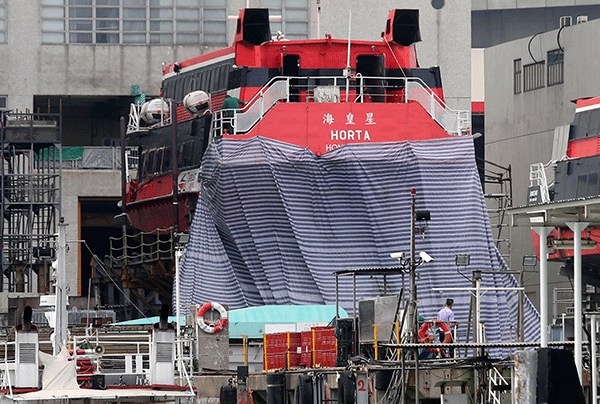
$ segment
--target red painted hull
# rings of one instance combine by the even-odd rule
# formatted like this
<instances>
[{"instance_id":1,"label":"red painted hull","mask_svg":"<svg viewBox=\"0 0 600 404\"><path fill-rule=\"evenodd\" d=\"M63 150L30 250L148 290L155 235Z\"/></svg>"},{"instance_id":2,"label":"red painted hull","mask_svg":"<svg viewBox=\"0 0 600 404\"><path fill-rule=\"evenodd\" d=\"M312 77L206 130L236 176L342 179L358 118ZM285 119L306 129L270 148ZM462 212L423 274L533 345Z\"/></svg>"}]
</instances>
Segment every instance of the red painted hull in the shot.
<instances>
[{"instance_id":1,"label":"red painted hull","mask_svg":"<svg viewBox=\"0 0 600 404\"><path fill-rule=\"evenodd\" d=\"M168 175L146 180L137 190L135 193L127 192L127 198L126 211L130 222L136 229L146 232L170 233L175 225L175 209L172 196L172 177ZM188 223L189 211L188 206L191 198L195 199L198 196L187 193L180 193L178 196L178 231L184 232L188 230Z\"/></svg>"},{"instance_id":2,"label":"red painted hull","mask_svg":"<svg viewBox=\"0 0 600 404\"><path fill-rule=\"evenodd\" d=\"M407 103L341 103L337 104L321 103L283 103L276 105L247 135L225 135L224 139L237 140L246 139L258 136L277 140L309 149L316 155L321 155L346 144L391 142L425 140L450 136L427 113L419 104L412 102Z\"/></svg>"}]
</instances>

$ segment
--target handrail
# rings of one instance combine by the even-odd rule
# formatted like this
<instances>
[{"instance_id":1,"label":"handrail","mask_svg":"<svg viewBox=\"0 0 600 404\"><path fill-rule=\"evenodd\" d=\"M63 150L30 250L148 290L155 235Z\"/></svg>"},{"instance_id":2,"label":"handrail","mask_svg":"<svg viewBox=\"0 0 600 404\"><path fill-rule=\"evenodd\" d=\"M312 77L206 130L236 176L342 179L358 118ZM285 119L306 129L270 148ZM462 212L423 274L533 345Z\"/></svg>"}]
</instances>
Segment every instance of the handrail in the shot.
<instances>
[{"instance_id":1,"label":"handrail","mask_svg":"<svg viewBox=\"0 0 600 404\"><path fill-rule=\"evenodd\" d=\"M529 178L531 187L539 186L539 190L542 203L549 203L550 201L547 179L545 172L544 163L534 163L530 165L530 171Z\"/></svg>"},{"instance_id":2,"label":"handrail","mask_svg":"<svg viewBox=\"0 0 600 404\"><path fill-rule=\"evenodd\" d=\"M414 101L420 104L428 113L446 132L456 135L465 135L470 133L471 120L469 111L461 111L448 108L443 100L418 77L366 77L359 74L352 78L337 76L291 77L280 76L272 78L242 109L229 109L217 111L213 114L212 127L212 136L218 136L224 133L233 134L246 133L278 102L282 100L290 101L291 87L302 93L306 101L341 103L340 91L348 79L352 81L352 89L357 91L353 101L359 103L366 102L368 94L385 100L386 96L394 102L405 102Z\"/></svg>"}]
</instances>

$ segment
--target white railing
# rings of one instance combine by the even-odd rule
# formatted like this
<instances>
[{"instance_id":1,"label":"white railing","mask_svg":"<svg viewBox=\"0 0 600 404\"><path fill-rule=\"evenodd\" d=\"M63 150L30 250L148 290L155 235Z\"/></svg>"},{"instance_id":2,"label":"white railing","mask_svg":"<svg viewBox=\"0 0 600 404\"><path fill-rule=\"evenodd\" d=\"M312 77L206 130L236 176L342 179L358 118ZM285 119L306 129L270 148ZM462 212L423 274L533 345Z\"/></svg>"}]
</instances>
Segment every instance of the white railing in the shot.
<instances>
[{"instance_id":1,"label":"white railing","mask_svg":"<svg viewBox=\"0 0 600 404\"><path fill-rule=\"evenodd\" d=\"M544 164L540 163L535 163L530 165L530 172L529 177L530 183L530 187L538 186L542 203L549 203L550 201L548 186L545 170Z\"/></svg>"},{"instance_id":2,"label":"white railing","mask_svg":"<svg viewBox=\"0 0 600 404\"><path fill-rule=\"evenodd\" d=\"M136 378L136 385L149 385L148 377L150 373L151 360L152 338L151 334L135 332L98 332L82 336L72 336L72 354L73 360L89 360L93 363L94 373L105 371L113 377L125 377ZM174 361L176 368L175 378L179 380L180 384L188 387L193 393L193 384L191 378L193 371L193 350L188 348L187 353L181 346L188 345L191 349L192 341L190 337L179 337L176 343L178 347ZM105 351L101 354L94 352L94 348L98 346L104 347ZM85 377L91 375L88 373L78 373L77 377Z\"/></svg>"},{"instance_id":3,"label":"white railing","mask_svg":"<svg viewBox=\"0 0 600 404\"><path fill-rule=\"evenodd\" d=\"M161 109L160 118L159 122L151 125L146 126L142 125L143 121L141 117L141 111L144 104L134 103L130 104L130 110L128 122L126 130L126 134L134 133L140 131L144 131L152 128L159 127L167 126L171 124L171 118L174 104L171 99L162 98L163 102L167 103L169 107L167 111Z\"/></svg>"},{"instance_id":4,"label":"white railing","mask_svg":"<svg viewBox=\"0 0 600 404\"><path fill-rule=\"evenodd\" d=\"M469 111L460 111L449 109L436 94L431 91L424 83L411 80L406 82L406 102L413 100L419 103L440 126L442 126L448 133L458 135L464 135L469 133L471 124Z\"/></svg>"},{"instance_id":5,"label":"white railing","mask_svg":"<svg viewBox=\"0 0 600 404\"><path fill-rule=\"evenodd\" d=\"M347 81L350 80L352 96L350 102L358 103L369 102L384 102L393 103L414 101L420 104L437 123L447 132L454 135L470 135L471 123L469 111L459 111L448 108L442 100L419 78L403 78L365 77L358 75L349 79L339 76L295 77L276 77L272 79L240 110L230 109L217 111L213 116L212 129L213 136L219 136L225 131L230 134L246 133L261 120L264 115L278 102L284 100L288 102L295 95L300 101L338 103L346 99L340 95L341 91L345 91Z\"/></svg>"}]
</instances>

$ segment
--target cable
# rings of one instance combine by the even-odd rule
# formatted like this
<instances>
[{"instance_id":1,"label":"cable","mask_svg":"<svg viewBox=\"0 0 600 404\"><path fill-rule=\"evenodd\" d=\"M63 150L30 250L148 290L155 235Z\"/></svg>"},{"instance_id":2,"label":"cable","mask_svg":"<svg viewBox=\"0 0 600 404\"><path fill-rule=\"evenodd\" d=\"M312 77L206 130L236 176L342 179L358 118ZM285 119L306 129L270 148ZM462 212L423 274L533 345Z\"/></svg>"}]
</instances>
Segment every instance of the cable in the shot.
<instances>
[{"instance_id":1,"label":"cable","mask_svg":"<svg viewBox=\"0 0 600 404\"><path fill-rule=\"evenodd\" d=\"M115 286L129 302L144 318L148 318L142 310L125 294L123 290L111 276L106 268L99 258L91 249L87 244L86 240L82 240L84 245L92 256L94 260L98 263L98 265Z\"/></svg>"}]
</instances>

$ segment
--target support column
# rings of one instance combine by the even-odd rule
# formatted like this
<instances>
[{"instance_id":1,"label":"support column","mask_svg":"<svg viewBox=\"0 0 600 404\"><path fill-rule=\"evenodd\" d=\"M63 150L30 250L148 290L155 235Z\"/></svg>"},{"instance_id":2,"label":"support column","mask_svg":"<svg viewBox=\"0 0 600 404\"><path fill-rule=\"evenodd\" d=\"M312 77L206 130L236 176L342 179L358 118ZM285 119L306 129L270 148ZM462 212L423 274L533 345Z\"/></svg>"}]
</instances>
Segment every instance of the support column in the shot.
<instances>
[{"instance_id":1,"label":"support column","mask_svg":"<svg viewBox=\"0 0 600 404\"><path fill-rule=\"evenodd\" d=\"M574 357L579 377L579 381L583 384L582 346L583 340L582 330L583 328L582 291L582 261L581 256L582 251L581 232L590 224L586 222L569 222L565 224L573 231L574 245L574 326L574 338L575 348Z\"/></svg>"},{"instance_id":2,"label":"support column","mask_svg":"<svg viewBox=\"0 0 600 404\"><path fill-rule=\"evenodd\" d=\"M540 344L542 348L548 348L548 291L547 246L547 235L555 228L551 227L544 227L540 226L531 228L540 236L540 245L539 243L540 251Z\"/></svg>"},{"instance_id":3,"label":"support column","mask_svg":"<svg viewBox=\"0 0 600 404\"><path fill-rule=\"evenodd\" d=\"M595 314L590 317L591 335L591 374L592 378L591 383L592 394L593 400L596 400L598 395L598 390L597 361L597 324L598 316Z\"/></svg>"}]
</instances>

